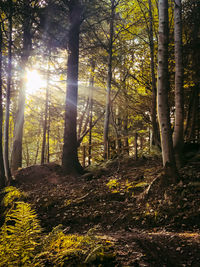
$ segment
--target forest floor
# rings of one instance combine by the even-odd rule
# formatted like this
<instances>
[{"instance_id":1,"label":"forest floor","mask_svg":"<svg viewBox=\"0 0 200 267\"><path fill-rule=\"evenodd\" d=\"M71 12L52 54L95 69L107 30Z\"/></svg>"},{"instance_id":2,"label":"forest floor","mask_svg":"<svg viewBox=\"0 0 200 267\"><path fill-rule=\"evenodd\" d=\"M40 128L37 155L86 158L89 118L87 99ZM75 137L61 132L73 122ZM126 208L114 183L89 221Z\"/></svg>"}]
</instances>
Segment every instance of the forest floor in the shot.
<instances>
[{"instance_id":1,"label":"forest floor","mask_svg":"<svg viewBox=\"0 0 200 267\"><path fill-rule=\"evenodd\" d=\"M116 259L112 266L166 266L173 267L180 266L200 267L200 158L196 157L190 160L180 172L181 180L178 184L165 187L154 184L149 191L148 195L144 196L144 192L147 192L149 184L157 177L162 177L161 159L157 158L139 159L137 161L131 158L119 158L89 170L94 174L88 173L80 177L63 176L59 165L53 164L38 166L33 166L20 170L16 175L17 187L28 193L28 201L33 204L45 232L51 231L53 227L62 224L66 233L86 234L91 228L99 235L112 242L116 253Z\"/></svg>"}]
</instances>

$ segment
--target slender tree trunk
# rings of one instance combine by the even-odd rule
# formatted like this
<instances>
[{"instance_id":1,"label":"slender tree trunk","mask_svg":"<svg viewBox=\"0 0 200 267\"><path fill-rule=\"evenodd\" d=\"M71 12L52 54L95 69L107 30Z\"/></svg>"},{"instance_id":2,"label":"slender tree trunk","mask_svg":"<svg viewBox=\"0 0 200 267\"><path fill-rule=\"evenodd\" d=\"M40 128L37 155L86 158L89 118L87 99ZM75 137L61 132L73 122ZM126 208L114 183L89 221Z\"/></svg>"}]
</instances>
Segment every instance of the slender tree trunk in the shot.
<instances>
[{"instance_id":1,"label":"slender tree trunk","mask_svg":"<svg viewBox=\"0 0 200 267\"><path fill-rule=\"evenodd\" d=\"M181 13L182 11L182 7L181 0L175 0L174 3L175 3L174 14L174 29L175 51L175 124L173 138L173 142L174 148L177 167L181 167L182 165L182 150L184 142L183 135L184 112L183 93L183 70L182 49L182 17Z\"/></svg>"},{"instance_id":2,"label":"slender tree trunk","mask_svg":"<svg viewBox=\"0 0 200 267\"><path fill-rule=\"evenodd\" d=\"M50 60L51 52L49 51L48 65L47 74L47 79L46 92L45 107L45 111L43 125L43 136L42 143L41 160L41 164L44 164L46 160L45 155L46 149L47 133L48 128L47 124L48 120L49 104L49 88L50 72Z\"/></svg>"},{"instance_id":3,"label":"slender tree trunk","mask_svg":"<svg viewBox=\"0 0 200 267\"><path fill-rule=\"evenodd\" d=\"M91 128L88 129L84 132L83 133L81 137L77 140L77 147L79 147L84 137L89 133L90 129ZM105 114L105 110L92 124L92 128L97 124L104 115Z\"/></svg>"},{"instance_id":4,"label":"slender tree trunk","mask_svg":"<svg viewBox=\"0 0 200 267\"><path fill-rule=\"evenodd\" d=\"M82 114L79 120L79 124L77 126L78 130L77 131L77 138L80 139L82 131L83 133L85 129L86 130L88 122L89 116L88 117L89 109L89 96L87 99L86 105L84 106ZM86 123L83 123L85 119L86 116Z\"/></svg>"},{"instance_id":5,"label":"slender tree trunk","mask_svg":"<svg viewBox=\"0 0 200 267\"><path fill-rule=\"evenodd\" d=\"M120 113L120 106L117 106L115 114L116 116L116 134L117 138L116 143L116 149L118 154L121 154L122 150L122 140L120 139L121 135L122 123Z\"/></svg>"},{"instance_id":6,"label":"slender tree trunk","mask_svg":"<svg viewBox=\"0 0 200 267\"><path fill-rule=\"evenodd\" d=\"M26 81L25 77L26 73L26 68L28 60L30 55L31 45L31 13L29 4L27 0L25 1L24 2L24 6L23 10L24 14L23 23L23 46L21 58L20 69L21 69L20 86L18 101L18 109L16 115L14 131L14 136L12 152L11 157L11 170L12 172L16 170L21 167L22 167L22 145L23 133L24 119L25 99Z\"/></svg>"},{"instance_id":7,"label":"slender tree trunk","mask_svg":"<svg viewBox=\"0 0 200 267\"><path fill-rule=\"evenodd\" d=\"M124 122L124 132L126 137L124 141L125 151L129 156L129 145L128 130L128 110L127 108L125 117Z\"/></svg>"},{"instance_id":8,"label":"slender tree trunk","mask_svg":"<svg viewBox=\"0 0 200 267\"><path fill-rule=\"evenodd\" d=\"M158 147L160 147L160 142L159 129L157 119L157 114L156 110L157 102L157 94L156 81L155 68L154 57L155 55L154 50L153 29L153 23L152 8L152 4L151 0L148 0L149 6L149 40L150 52L151 72L152 92L152 105L151 110L152 130L152 145L154 145Z\"/></svg>"},{"instance_id":9,"label":"slender tree trunk","mask_svg":"<svg viewBox=\"0 0 200 267\"><path fill-rule=\"evenodd\" d=\"M80 30L81 20L82 7L75 1L70 1L69 8L69 27L70 27L69 31L68 52L67 75L67 86L66 103L65 120L64 137L64 141L62 159L62 164L63 170L66 174L75 173L82 173L83 169L79 162L78 158L77 145L77 128L76 130L77 122L77 109L78 87L78 73L79 51L79 34Z\"/></svg>"},{"instance_id":10,"label":"slender tree trunk","mask_svg":"<svg viewBox=\"0 0 200 267\"><path fill-rule=\"evenodd\" d=\"M50 161L50 111L49 113L48 120L47 135L47 163L51 162Z\"/></svg>"},{"instance_id":11,"label":"slender tree trunk","mask_svg":"<svg viewBox=\"0 0 200 267\"><path fill-rule=\"evenodd\" d=\"M26 167L28 167L29 166L29 160L30 160L30 157L29 157L29 148L28 148L28 144L27 143L25 144L25 148L26 148L26 158L25 155L24 156L25 157L25 161L26 161ZM25 153L24 154L25 154Z\"/></svg>"},{"instance_id":12,"label":"slender tree trunk","mask_svg":"<svg viewBox=\"0 0 200 267\"><path fill-rule=\"evenodd\" d=\"M4 161L5 173L8 185L10 183L12 178L11 175L9 164L9 127L10 107L10 93L11 89L12 71L12 22L13 8L13 4L12 0L9 0L9 15L8 19L9 23L9 34L8 53L8 69L7 74L8 76L7 81L6 100L5 122L4 129Z\"/></svg>"},{"instance_id":13,"label":"slender tree trunk","mask_svg":"<svg viewBox=\"0 0 200 267\"><path fill-rule=\"evenodd\" d=\"M91 164L92 154L92 129L93 113L93 95L94 81L94 77L95 63L93 59L91 62L91 73L89 85L89 116L89 140L88 157L88 162L89 166Z\"/></svg>"},{"instance_id":14,"label":"slender tree trunk","mask_svg":"<svg viewBox=\"0 0 200 267\"><path fill-rule=\"evenodd\" d=\"M178 178L178 173L176 167L172 139L172 134L170 122L170 116L168 100L169 83L168 66L168 41L169 37L168 22L168 0L159 0L159 31L158 54L158 89L157 93L158 107L159 122L160 126L161 140L162 151L163 165L166 172L168 174L169 180L164 182L173 183L177 182Z\"/></svg>"},{"instance_id":15,"label":"slender tree trunk","mask_svg":"<svg viewBox=\"0 0 200 267\"><path fill-rule=\"evenodd\" d=\"M199 96L200 89L198 86L194 86L191 90L190 98L187 115L186 125L185 132L185 136L186 142L190 142L195 140L195 128L198 127L198 118Z\"/></svg>"},{"instance_id":16,"label":"slender tree trunk","mask_svg":"<svg viewBox=\"0 0 200 267\"><path fill-rule=\"evenodd\" d=\"M3 116L2 97L2 43L3 39L2 32L2 22L0 22L0 188L2 188L6 185L5 174L3 158L2 140L2 134Z\"/></svg>"},{"instance_id":17,"label":"slender tree trunk","mask_svg":"<svg viewBox=\"0 0 200 267\"><path fill-rule=\"evenodd\" d=\"M107 153L108 149L108 139L109 127L111 102L110 96L111 92L112 73L112 66L113 48L113 44L114 26L115 8L115 0L111 0L111 7L110 26L110 34L108 52L108 68L107 85L106 104L105 116L104 123L104 134L103 132L104 140L104 158L107 159L108 157Z\"/></svg>"},{"instance_id":18,"label":"slender tree trunk","mask_svg":"<svg viewBox=\"0 0 200 267\"><path fill-rule=\"evenodd\" d=\"M37 159L39 154L40 145L40 141L38 137L38 139L36 148L36 152L34 161L34 165L38 164L37 163Z\"/></svg>"},{"instance_id":19,"label":"slender tree trunk","mask_svg":"<svg viewBox=\"0 0 200 267\"><path fill-rule=\"evenodd\" d=\"M191 117L193 113L193 109L195 101L194 101L196 96L195 92L198 90L194 90L197 88L192 87L189 98L189 104L188 102L187 112L186 123L184 131L184 134L186 142L190 141L189 140L190 133L189 133L191 129L191 124L190 126L191 121Z\"/></svg>"},{"instance_id":20,"label":"slender tree trunk","mask_svg":"<svg viewBox=\"0 0 200 267\"><path fill-rule=\"evenodd\" d=\"M90 116L90 96L88 96L86 108L84 114L83 112L82 121L80 125L79 124L80 128L79 128L80 130L78 134L78 137L76 138L80 139L81 134L85 132L87 130L89 122ZM85 118L85 120L83 125L83 121Z\"/></svg>"},{"instance_id":21,"label":"slender tree trunk","mask_svg":"<svg viewBox=\"0 0 200 267\"><path fill-rule=\"evenodd\" d=\"M135 145L134 143L135 149L135 158L137 161L138 157L138 134L136 131L135 136Z\"/></svg>"}]
</instances>

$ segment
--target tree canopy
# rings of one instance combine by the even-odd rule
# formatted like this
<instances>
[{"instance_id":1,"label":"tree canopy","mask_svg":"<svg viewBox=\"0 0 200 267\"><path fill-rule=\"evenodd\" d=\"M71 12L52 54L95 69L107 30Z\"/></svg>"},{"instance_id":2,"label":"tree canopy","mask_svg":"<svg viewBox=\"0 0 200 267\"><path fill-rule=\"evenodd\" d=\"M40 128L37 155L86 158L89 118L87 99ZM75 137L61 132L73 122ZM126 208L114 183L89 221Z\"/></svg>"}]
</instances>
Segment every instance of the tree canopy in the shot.
<instances>
[{"instance_id":1,"label":"tree canopy","mask_svg":"<svg viewBox=\"0 0 200 267\"><path fill-rule=\"evenodd\" d=\"M158 15L158 2L154 0L142 1L107 0L103 1L80 1L76 0L66 1L10 1L1 1L0 36L1 71L2 111L1 128L4 127L4 149L0 154L4 153L4 163L7 180L11 180L9 170L13 172L19 168L35 164L49 162L57 162L61 164L66 172L83 172L81 164L85 166L92 163L97 163L116 154L125 153L134 154L136 141L138 146L142 147L144 153L149 154L156 147L164 153L162 143L164 139L159 134L165 127L160 124L160 131L158 125L156 92L159 85L159 78L157 70L159 61L158 45L160 33ZM172 134L174 128L175 153L180 155L184 142L190 142L199 143L198 103L199 93L199 66L198 62L199 48L199 27L197 21L199 17L199 1L193 1L187 0L180 6L181 1L169 1L168 13L169 37L166 43L168 47L168 59L167 94L169 98L169 118L167 124ZM176 58L180 47L182 54L182 64L181 68L185 78L179 84L184 96L179 104L177 99L178 93L175 83L175 77L179 77ZM180 23L175 21L177 6L180 11L182 24L179 47L176 46L178 38L174 35L176 27ZM182 116L182 123L174 121L178 113ZM177 140L181 139L175 136L182 136L182 142L177 150ZM164 4L159 0L161 9ZM139 139L135 141L137 133ZM2 176L4 171L2 166Z\"/></svg>"}]
</instances>

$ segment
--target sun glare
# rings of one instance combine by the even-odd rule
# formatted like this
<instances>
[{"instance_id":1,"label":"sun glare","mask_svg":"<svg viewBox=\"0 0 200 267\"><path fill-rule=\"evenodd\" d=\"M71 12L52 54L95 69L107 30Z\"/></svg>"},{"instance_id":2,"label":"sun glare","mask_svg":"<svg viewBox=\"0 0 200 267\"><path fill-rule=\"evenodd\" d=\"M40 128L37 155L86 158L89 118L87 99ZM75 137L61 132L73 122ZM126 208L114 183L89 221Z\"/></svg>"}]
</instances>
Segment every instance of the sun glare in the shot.
<instances>
[{"instance_id":1,"label":"sun glare","mask_svg":"<svg viewBox=\"0 0 200 267\"><path fill-rule=\"evenodd\" d=\"M37 70L28 70L26 74L26 92L29 94L33 94L40 89L46 86L46 82L41 76L38 72Z\"/></svg>"}]
</instances>

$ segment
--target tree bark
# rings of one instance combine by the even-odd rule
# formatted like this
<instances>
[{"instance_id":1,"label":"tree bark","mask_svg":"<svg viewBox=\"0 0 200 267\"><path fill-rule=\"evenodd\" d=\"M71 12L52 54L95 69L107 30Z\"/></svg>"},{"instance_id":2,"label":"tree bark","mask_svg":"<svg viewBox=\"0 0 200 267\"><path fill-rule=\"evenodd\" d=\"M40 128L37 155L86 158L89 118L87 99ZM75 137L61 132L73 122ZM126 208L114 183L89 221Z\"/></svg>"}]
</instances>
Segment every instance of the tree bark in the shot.
<instances>
[{"instance_id":1,"label":"tree bark","mask_svg":"<svg viewBox=\"0 0 200 267\"><path fill-rule=\"evenodd\" d=\"M2 99L2 43L3 39L2 32L2 22L0 22L0 189L4 187L6 184L5 174L3 158L2 140L2 134L3 116Z\"/></svg>"},{"instance_id":2,"label":"tree bark","mask_svg":"<svg viewBox=\"0 0 200 267\"><path fill-rule=\"evenodd\" d=\"M31 13L29 3L29 1L24 1L24 5L23 10L24 14L23 23L23 45L21 59L20 67L21 71L20 83L20 87L18 99L18 109L16 115L14 131L13 145L11 157L11 170L12 172L16 170L21 167L22 167L22 143L23 135L24 117L25 101L26 79L25 77L26 73L26 68L28 60L30 55L31 47Z\"/></svg>"},{"instance_id":3,"label":"tree bark","mask_svg":"<svg viewBox=\"0 0 200 267\"><path fill-rule=\"evenodd\" d=\"M129 145L128 130L128 108L126 111L124 122L124 127L123 125L124 129L124 132L126 137L124 141L125 152L126 152L128 156L129 154Z\"/></svg>"},{"instance_id":4,"label":"tree bark","mask_svg":"<svg viewBox=\"0 0 200 267\"><path fill-rule=\"evenodd\" d=\"M182 14L181 16L182 9L182 5L181 0L175 0L174 3L175 3L174 12L174 30L175 52L175 124L173 138L173 142L174 148L177 167L181 167L183 162L182 155L182 150L184 142L183 135L184 112L183 93L183 70L182 49Z\"/></svg>"},{"instance_id":5,"label":"tree bark","mask_svg":"<svg viewBox=\"0 0 200 267\"><path fill-rule=\"evenodd\" d=\"M91 70L89 86L89 118L89 139L88 156L88 165L92 164L91 163L92 155L92 129L93 113L93 97L94 81L94 76L95 64L94 60L91 60Z\"/></svg>"},{"instance_id":6,"label":"tree bark","mask_svg":"<svg viewBox=\"0 0 200 267\"><path fill-rule=\"evenodd\" d=\"M152 131L152 145L154 145L158 147L160 147L160 142L159 129L157 119L157 114L156 110L157 102L157 90L156 85L155 66L154 60L155 54L154 44L153 35L153 23L152 8L152 4L151 0L148 0L149 8L149 37L150 57L151 74L152 92L152 104L151 111Z\"/></svg>"},{"instance_id":7,"label":"tree bark","mask_svg":"<svg viewBox=\"0 0 200 267\"><path fill-rule=\"evenodd\" d=\"M47 134L47 163L51 162L50 161L50 128L51 121L50 117L51 119L50 112L49 110L48 119Z\"/></svg>"},{"instance_id":8,"label":"tree bark","mask_svg":"<svg viewBox=\"0 0 200 267\"><path fill-rule=\"evenodd\" d=\"M115 8L115 0L111 0L111 7L110 26L110 35L109 39L108 56L108 67L107 84L106 103L105 115L104 124L104 131L103 135L104 139L104 158L107 159L108 157L107 153L108 149L108 139L109 127L110 115L111 101L110 96L111 92L112 74L112 66L113 48L113 44L114 26Z\"/></svg>"},{"instance_id":9,"label":"tree bark","mask_svg":"<svg viewBox=\"0 0 200 267\"><path fill-rule=\"evenodd\" d=\"M5 173L7 181L7 184L10 184L12 178L10 170L9 161L9 127L10 107L10 93L11 89L12 71L12 24L13 8L13 4L12 0L9 0L9 12L8 21L9 27L8 25L9 30L9 34L8 51L8 62L7 79L6 98L6 107L5 116L4 135L4 161Z\"/></svg>"},{"instance_id":10,"label":"tree bark","mask_svg":"<svg viewBox=\"0 0 200 267\"><path fill-rule=\"evenodd\" d=\"M158 110L161 139L163 165L168 177L169 181L165 181L168 183L176 183L178 179L178 173L176 167L173 148L172 138L172 134L170 122L170 116L168 100L169 83L168 66L168 41L169 37L168 22L168 0L159 0L159 30L158 53L158 88L157 92Z\"/></svg>"},{"instance_id":11,"label":"tree bark","mask_svg":"<svg viewBox=\"0 0 200 267\"><path fill-rule=\"evenodd\" d=\"M199 108L200 98L200 83L199 79L200 75L200 68L199 64L200 60L200 54L199 45L200 41L199 38L199 34L200 30L198 21L196 24L196 21L199 17L199 13L198 8L199 4L198 1L193 1L190 7L192 12L192 16L190 24L191 29L190 38L190 42L189 46L191 50L191 54L189 54L189 58L188 58L192 63L191 65L192 69L191 78L194 85L192 86L191 87L191 92L189 98L189 104L187 112L187 121L185 131L185 136L186 142L195 142L199 143L200 141L200 112Z\"/></svg>"},{"instance_id":12,"label":"tree bark","mask_svg":"<svg viewBox=\"0 0 200 267\"><path fill-rule=\"evenodd\" d=\"M198 109L199 105L199 99L200 87L196 86L194 86L191 88L191 92L189 100L190 100L189 103L188 107L186 124L185 131L185 136L186 142L198 142L198 136L195 135L198 133L195 133L196 127L199 127L199 113Z\"/></svg>"},{"instance_id":13,"label":"tree bark","mask_svg":"<svg viewBox=\"0 0 200 267\"><path fill-rule=\"evenodd\" d=\"M79 51L79 36L81 21L82 8L78 1L70 1L68 5L69 7L69 21L70 27L69 31L68 52L67 75L67 86L66 103L65 118L64 137L64 141L62 157L62 166L63 170L66 174L81 173L83 172L83 169L79 162L78 158L77 145L77 128L76 130L77 122L77 109L78 87L78 73Z\"/></svg>"},{"instance_id":14,"label":"tree bark","mask_svg":"<svg viewBox=\"0 0 200 267\"><path fill-rule=\"evenodd\" d=\"M50 69L50 62L51 52L49 51L48 65L47 74L47 79L46 92L45 107L45 111L43 125L43 136L42 143L41 160L41 164L44 164L47 159L48 158L45 158L46 147L47 135L47 129L48 131L47 123L48 119L49 105L49 91Z\"/></svg>"},{"instance_id":15,"label":"tree bark","mask_svg":"<svg viewBox=\"0 0 200 267\"><path fill-rule=\"evenodd\" d=\"M120 138L121 136L122 122L120 114L120 106L117 106L115 112L115 114L116 118L114 124L115 122L116 134L117 139L116 142L116 148L118 155L122 153L122 140Z\"/></svg>"}]
</instances>

